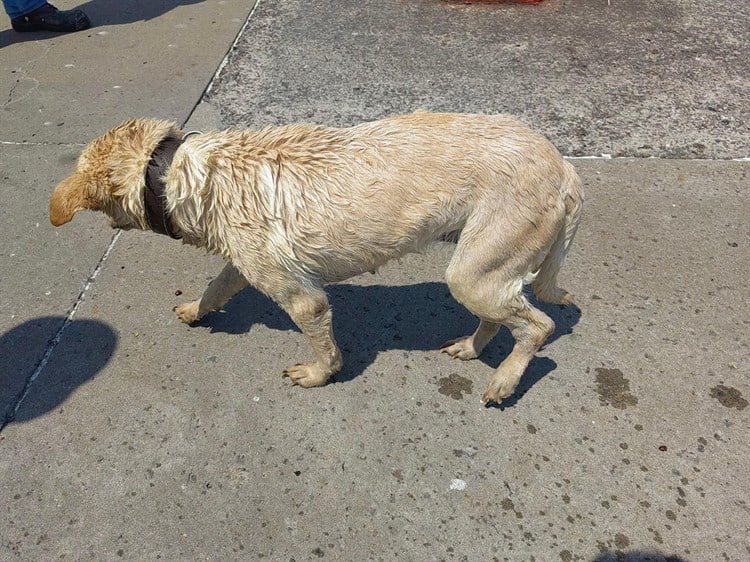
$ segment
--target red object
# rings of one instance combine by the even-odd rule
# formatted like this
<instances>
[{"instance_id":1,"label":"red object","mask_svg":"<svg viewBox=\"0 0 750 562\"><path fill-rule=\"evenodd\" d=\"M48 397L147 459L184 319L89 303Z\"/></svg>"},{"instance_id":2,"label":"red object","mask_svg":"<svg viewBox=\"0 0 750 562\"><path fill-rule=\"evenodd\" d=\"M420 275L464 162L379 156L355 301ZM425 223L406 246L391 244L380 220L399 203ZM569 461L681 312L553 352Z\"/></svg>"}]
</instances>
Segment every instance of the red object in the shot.
<instances>
[{"instance_id":1,"label":"red object","mask_svg":"<svg viewBox=\"0 0 750 562\"><path fill-rule=\"evenodd\" d=\"M537 4L544 0L443 0L446 1L456 3L470 4L477 3L497 4L502 3L532 4Z\"/></svg>"}]
</instances>

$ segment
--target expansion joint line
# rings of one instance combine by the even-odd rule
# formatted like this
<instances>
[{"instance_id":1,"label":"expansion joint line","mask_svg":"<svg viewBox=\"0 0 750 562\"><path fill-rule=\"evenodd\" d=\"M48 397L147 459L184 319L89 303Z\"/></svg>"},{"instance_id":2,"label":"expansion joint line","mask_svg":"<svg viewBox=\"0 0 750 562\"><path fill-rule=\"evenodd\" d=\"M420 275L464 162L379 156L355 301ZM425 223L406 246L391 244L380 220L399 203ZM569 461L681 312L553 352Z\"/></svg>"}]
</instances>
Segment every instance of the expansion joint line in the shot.
<instances>
[{"instance_id":1,"label":"expansion joint line","mask_svg":"<svg viewBox=\"0 0 750 562\"><path fill-rule=\"evenodd\" d=\"M56 147L76 147L78 148L86 146L84 143L67 143L45 142L14 141L6 141L0 140L0 146L26 146L45 147L49 146Z\"/></svg>"},{"instance_id":2,"label":"expansion joint line","mask_svg":"<svg viewBox=\"0 0 750 562\"><path fill-rule=\"evenodd\" d=\"M253 16L261 3L261 0L256 0L247 17L221 61L211 79L199 97L185 123L187 123L197 107L203 99L207 97L211 91L215 82L227 64L240 39L243 35Z\"/></svg>"},{"instance_id":3,"label":"expansion joint line","mask_svg":"<svg viewBox=\"0 0 750 562\"><path fill-rule=\"evenodd\" d=\"M83 302L89 290L101 272L114 247L122 232L121 230L117 230L113 236L106 250L87 279L83 287L66 317L62 325L58 330L54 337L50 340L42 358L26 382L23 388L16 398L10 412L6 414L5 419L0 420L0 432L14 419L23 402L29 393L32 385L46 366L54 350L61 340L64 333L73 320L79 308Z\"/></svg>"}]
</instances>

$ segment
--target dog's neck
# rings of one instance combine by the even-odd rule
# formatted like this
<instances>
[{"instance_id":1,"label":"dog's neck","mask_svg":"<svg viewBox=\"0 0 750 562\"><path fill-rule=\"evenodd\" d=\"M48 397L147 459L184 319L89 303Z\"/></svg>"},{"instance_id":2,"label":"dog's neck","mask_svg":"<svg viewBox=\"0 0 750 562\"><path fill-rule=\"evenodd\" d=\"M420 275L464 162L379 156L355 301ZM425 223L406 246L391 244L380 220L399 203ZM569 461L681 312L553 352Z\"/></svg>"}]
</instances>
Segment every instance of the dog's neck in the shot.
<instances>
[{"instance_id":1,"label":"dog's neck","mask_svg":"<svg viewBox=\"0 0 750 562\"><path fill-rule=\"evenodd\" d=\"M146 222L151 230L158 233L167 235L174 239L181 239L180 235L176 232L166 208L165 184L163 179L171 164L175 153L184 140L169 137L162 140L153 152L146 168L145 175L144 205Z\"/></svg>"}]
</instances>

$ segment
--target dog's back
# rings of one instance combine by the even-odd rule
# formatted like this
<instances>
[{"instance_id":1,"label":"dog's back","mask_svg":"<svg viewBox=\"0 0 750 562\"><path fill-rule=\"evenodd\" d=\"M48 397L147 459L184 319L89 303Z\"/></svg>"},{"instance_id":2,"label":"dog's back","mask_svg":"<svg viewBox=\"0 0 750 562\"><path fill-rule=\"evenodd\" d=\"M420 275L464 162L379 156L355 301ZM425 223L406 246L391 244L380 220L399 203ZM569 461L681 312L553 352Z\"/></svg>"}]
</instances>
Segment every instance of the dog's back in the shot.
<instances>
[{"instance_id":1,"label":"dog's back","mask_svg":"<svg viewBox=\"0 0 750 562\"><path fill-rule=\"evenodd\" d=\"M196 189L192 196L212 199L195 203L190 209L210 208L212 213L225 213L228 220L211 220L212 225L224 229L230 224L253 224L261 236L277 242L275 250L307 271L321 275L327 281L336 281L376 268L391 259L420 249L450 232L462 230L470 219L476 222L514 222L525 215L536 220L542 213L555 211L567 197L561 190L569 169L557 151L547 140L509 116L416 113L343 129L301 124L255 131L221 132L188 139L183 153L175 158L173 185L188 183L188 177L176 177L180 170L210 167L203 176L210 182L204 189ZM204 236L219 240L227 234L206 232ZM228 196L227 189L239 191ZM201 223L202 216L190 218ZM179 206L174 209L179 222Z\"/></svg>"}]
</instances>

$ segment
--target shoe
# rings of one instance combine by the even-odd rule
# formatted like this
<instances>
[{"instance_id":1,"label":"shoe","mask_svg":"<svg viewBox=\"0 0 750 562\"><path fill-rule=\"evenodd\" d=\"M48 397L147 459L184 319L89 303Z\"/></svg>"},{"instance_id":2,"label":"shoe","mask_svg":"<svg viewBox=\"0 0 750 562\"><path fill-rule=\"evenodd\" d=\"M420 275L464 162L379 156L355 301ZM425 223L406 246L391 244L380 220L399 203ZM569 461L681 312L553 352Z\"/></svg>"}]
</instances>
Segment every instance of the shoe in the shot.
<instances>
[{"instance_id":1,"label":"shoe","mask_svg":"<svg viewBox=\"0 0 750 562\"><path fill-rule=\"evenodd\" d=\"M11 24L14 30L21 32L40 31L71 32L83 30L89 28L91 24L89 19L83 11L77 9L62 11L48 3L43 6L23 16L11 19Z\"/></svg>"}]
</instances>

